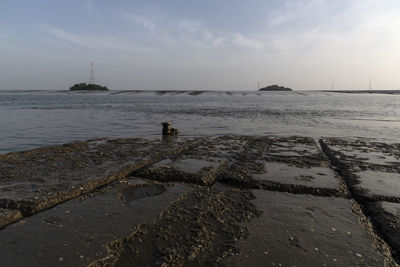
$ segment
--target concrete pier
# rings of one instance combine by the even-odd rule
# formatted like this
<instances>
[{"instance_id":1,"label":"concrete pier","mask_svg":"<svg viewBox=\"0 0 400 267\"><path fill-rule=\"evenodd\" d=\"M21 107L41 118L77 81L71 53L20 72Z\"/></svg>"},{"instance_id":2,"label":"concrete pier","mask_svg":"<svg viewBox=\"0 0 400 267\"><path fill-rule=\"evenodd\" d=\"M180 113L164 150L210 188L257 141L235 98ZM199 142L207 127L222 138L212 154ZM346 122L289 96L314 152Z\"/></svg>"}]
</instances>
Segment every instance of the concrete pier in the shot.
<instances>
[{"instance_id":1,"label":"concrete pier","mask_svg":"<svg viewBox=\"0 0 400 267\"><path fill-rule=\"evenodd\" d=\"M99 139L0 155L0 260L0 266L126 266L216 266L397 266L400 261L400 144L387 144L365 139L324 138L317 140L305 137L277 137L221 136L200 138L174 138L168 141L136 139Z\"/></svg>"}]
</instances>

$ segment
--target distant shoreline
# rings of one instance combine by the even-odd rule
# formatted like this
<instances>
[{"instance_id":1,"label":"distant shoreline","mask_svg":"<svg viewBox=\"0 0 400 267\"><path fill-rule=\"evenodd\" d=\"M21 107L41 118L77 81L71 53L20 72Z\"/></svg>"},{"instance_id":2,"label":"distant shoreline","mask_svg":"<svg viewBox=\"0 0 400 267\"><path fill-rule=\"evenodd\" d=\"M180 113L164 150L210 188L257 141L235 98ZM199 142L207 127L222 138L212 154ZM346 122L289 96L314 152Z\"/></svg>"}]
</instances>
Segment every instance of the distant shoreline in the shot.
<instances>
[{"instance_id":1,"label":"distant shoreline","mask_svg":"<svg viewBox=\"0 0 400 267\"><path fill-rule=\"evenodd\" d=\"M142 89L122 90L65 90L35 89L30 90L0 90L0 93L21 93L44 92L51 92L55 93L70 92L94 92L92 93L101 92L108 92L112 94L119 93L155 93L159 95L168 94L182 94L187 93L191 95L198 95L204 93L224 93L228 94L241 93L247 93L280 92L278 91L269 91L247 90L189 90L173 90L175 89L167 90L146 90ZM333 93L361 94L385 94L400 95L400 90L295 90L291 91L280 91L286 93L316 92Z\"/></svg>"},{"instance_id":2,"label":"distant shoreline","mask_svg":"<svg viewBox=\"0 0 400 267\"><path fill-rule=\"evenodd\" d=\"M356 94L364 93L371 94L400 94L400 90L322 90L320 91L318 90L316 91L323 92L341 93Z\"/></svg>"}]
</instances>

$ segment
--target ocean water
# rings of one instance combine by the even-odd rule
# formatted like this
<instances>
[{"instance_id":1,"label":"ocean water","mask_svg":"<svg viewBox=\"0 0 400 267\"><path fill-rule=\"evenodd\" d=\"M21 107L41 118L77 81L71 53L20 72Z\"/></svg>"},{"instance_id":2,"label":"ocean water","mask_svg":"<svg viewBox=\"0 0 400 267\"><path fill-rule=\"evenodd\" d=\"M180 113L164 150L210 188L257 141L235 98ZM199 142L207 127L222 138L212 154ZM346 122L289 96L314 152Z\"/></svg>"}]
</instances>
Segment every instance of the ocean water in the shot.
<instances>
[{"instance_id":1,"label":"ocean water","mask_svg":"<svg viewBox=\"0 0 400 267\"><path fill-rule=\"evenodd\" d=\"M161 138L161 121L172 121L179 130L180 136L214 136L227 134L246 135L278 135L282 136L299 135L317 138L326 136L374 138L386 142L399 142L400 132L400 94L373 94L365 93L353 94L329 92L302 91L290 92L221 92L217 91L209 92L114 91L100 92L37 91L0 91L0 153L37 148L38 147L102 137L114 138L123 137L130 138L134 137Z\"/></svg>"}]
</instances>

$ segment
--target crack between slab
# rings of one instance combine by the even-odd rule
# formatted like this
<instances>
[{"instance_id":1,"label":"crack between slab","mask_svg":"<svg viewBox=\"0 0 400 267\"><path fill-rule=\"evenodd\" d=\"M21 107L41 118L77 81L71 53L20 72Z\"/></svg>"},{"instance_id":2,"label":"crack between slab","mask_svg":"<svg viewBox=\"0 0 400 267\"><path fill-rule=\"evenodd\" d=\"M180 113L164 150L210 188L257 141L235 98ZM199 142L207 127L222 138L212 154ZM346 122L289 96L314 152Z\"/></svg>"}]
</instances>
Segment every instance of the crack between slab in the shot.
<instances>
[{"instance_id":1,"label":"crack between slab","mask_svg":"<svg viewBox=\"0 0 400 267\"><path fill-rule=\"evenodd\" d=\"M275 182L271 182L239 181L235 179L231 179L226 177L221 179L217 182L236 188L243 189L260 189L270 191L283 192L295 194L307 194L324 197L336 197L349 198L349 196L341 191L337 189L323 188L312 187L301 185L290 184L286 184Z\"/></svg>"},{"instance_id":2,"label":"crack between slab","mask_svg":"<svg viewBox=\"0 0 400 267\"><path fill-rule=\"evenodd\" d=\"M82 185L76 187L66 192L61 192L53 198L49 199L44 198L40 203L35 206L34 201L21 201L5 199L0 199L0 208L7 209L18 210L22 213L22 217L15 221L11 221L7 224L1 226L2 229L27 217L33 216L38 213L52 208L67 201L77 198L101 188L107 186L116 181L126 178L136 171L152 164L158 161L166 158L165 153L161 153L157 159L143 161L135 164L132 164L116 172L112 175L105 177L94 179ZM209 138L203 138L200 140L190 144L185 144L174 150L168 152L168 156L173 155L175 156L180 154L207 141Z\"/></svg>"},{"instance_id":3,"label":"crack between slab","mask_svg":"<svg viewBox=\"0 0 400 267\"><path fill-rule=\"evenodd\" d=\"M400 260L399 251L392 246L384 236L377 226L369 219L369 215L368 210L366 206L368 203L376 201L376 199L365 197L358 194L354 186L357 181L352 173L348 170L347 166L333 155L332 151L326 143L321 139L319 141L322 151L331 163L331 164L337 168L338 174L342 177L349 192L351 198L353 199L352 204L352 212L356 215L359 222L374 239L374 248L377 252L385 257L385 266L399 266Z\"/></svg>"}]
</instances>

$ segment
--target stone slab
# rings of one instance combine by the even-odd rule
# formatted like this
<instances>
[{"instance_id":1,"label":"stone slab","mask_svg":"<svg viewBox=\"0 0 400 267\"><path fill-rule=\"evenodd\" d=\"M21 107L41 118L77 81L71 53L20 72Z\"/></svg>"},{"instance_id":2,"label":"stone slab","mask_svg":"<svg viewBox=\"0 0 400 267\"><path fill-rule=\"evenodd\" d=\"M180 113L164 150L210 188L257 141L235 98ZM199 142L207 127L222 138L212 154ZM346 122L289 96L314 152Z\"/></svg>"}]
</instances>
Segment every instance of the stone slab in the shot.
<instances>
[{"instance_id":1,"label":"stone slab","mask_svg":"<svg viewBox=\"0 0 400 267\"><path fill-rule=\"evenodd\" d=\"M253 174L252 178L259 181L264 181L275 182L283 184L287 184L300 185L317 188L324 188L335 189L339 190L340 186L337 175L332 169L325 167L305 167L303 168L289 165L285 163L275 162L265 162L264 164L265 172L260 174Z\"/></svg>"},{"instance_id":2,"label":"stone slab","mask_svg":"<svg viewBox=\"0 0 400 267\"><path fill-rule=\"evenodd\" d=\"M203 186L194 186L192 190L167 208L159 219L152 224L140 225L128 236L115 241L109 245L108 255L94 262L89 266L195 266L221 266L220 261L232 252L233 246L237 240L245 235L245 228L238 226L239 222L248 221L258 216L258 212L250 201L253 197L250 191L243 191L233 188L227 188L220 185L211 187Z\"/></svg>"},{"instance_id":3,"label":"stone slab","mask_svg":"<svg viewBox=\"0 0 400 267\"><path fill-rule=\"evenodd\" d=\"M190 190L186 185L171 185L167 186L152 182L120 182L115 185L64 203L8 226L0 232L0 266L86 266L92 261L106 255L106 244L120 237L127 236L137 224L153 223L168 206Z\"/></svg>"},{"instance_id":4,"label":"stone slab","mask_svg":"<svg viewBox=\"0 0 400 267\"><path fill-rule=\"evenodd\" d=\"M388 144L365 139L355 139L331 138L327 138L323 141L329 145L332 150L336 151L335 157L344 161L353 162L353 161L364 162L368 164L373 164L389 166L400 165L400 144Z\"/></svg>"},{"instance_id":5,"label":"stone slab","mask_svg":"<svg viewBox=\"0 0 400 267\"><path fill-rule=\"evenodd\" d=\"M16 221L17 221L22 218L22 213L18 210L0 209L0 229L7 225Z\"/></svg>"},{"instance_id":6,"label":"stone slab","mask_svg":"<svg viewBox=\"0 0 400 267\"><path fill-rule=\"evenodd\" d=\"M375 225L386 241L390 244L398 258L400 254L400 203L394 203L382 201L383 202L378 202L372 203L367 206L368 213Z\"/></svg>"},{"instance_id":7,"label":"stone slab","mask_svg":"<svg viewBox=\"0 0 400 267\"><path fill-rule=\"evenodd\" d=\"M299 137L292 137L288 138L274 138L272 143L269 149L269 155L278 156L284 156L293 157L306 156L317 155L321 153L320 149L316 145L315 141L311 138Z\"/></svg>"},{"instance_id":8,"label":"stone slab","mask_svg":"<svg viewBox=\"0 0 400 267\"><path fill-rule=\"evenodd\" d=\"M190 157L185 155L178 158L168 160L164 160L155 164L152 166L146 167L132 174L136 176L165 182L170 181L174 181L206 185L210 185L214 183L217 175L224 167L228 162L227 160L215 158L202 158Z\"/></svg>"},{"instance_id":9,"label":"stone slab","mask_svg":"<svg viewBox=\"0 0 400 267\"><path fill-rule=\"evenodd\" d=\"M263 137L251 138L251 141L248 143L245 157L252 159L279 161L291 160L294 158L298 160L301 160L310 164L315 161L318 162L324 158L322 152L313 138L293 136L291 137Z\"/></svg>"},{"instance_id":10,"label":"stone slab","mask_svg":"<svg viewBox=\"0 0 400 267\"><path fill-rule=\"evenodd\" d=\"M371 171L361 171L355 173L359 183L354 186L358 189L357 191L368 196L368 198L373 199L378 199L382 196L388 197L392 197L400 199L400 173L395 173L375 171Z\"/></svg>"},{"instance_id":11,"label":"stone slab","mask_svg":"<svg viewBox=\"0 0 400 267\"><path fill-rule=\"evenodd\" d=\"M222 172L219 178L220 182L227 183L241 187L259 189L257 188L295 193L306 193L327 196L346 196L347 192L341 179L339 179L335 171L330 168L330 164L315 141L311 138L293 136L295 137L251 137L243 153L239 156L237 161L232 162L227 169Z\"/></svg>"},{"instance_id":12,"label":"stone slab","mask_svg":"<svg viewBox=\"0 0 400 267\"><path fill-rule=\"evenodd\" d=\"M185 151L184 154L217 158L225 158L229 159L236 158L238 154L242 153L244 151L247 144L251 139L250 137L236 136L227 135L223 136L212 138L207 142L200 144L194 149Z\"/></svg>"},{"instance_id":13,"label":"stone slab","mask_svg":"<svg viewBox=\"0 0 400 267\"><path fill-rule=\"evenodd\" d=\"M400 144L388 144L359 139L349 139L327 138L320 141L326 152L338 169L338 170L345 179L355 194L357 198L363 199L363 201L375 201L382 200L400 202Z\"/></svg>"},{"instance_id":14,"label":"stone slab","mask_svg":"<svg viewBox=\"0 0 400 267\"><path fill-rule=\"evenodd\" d=\"M252 201L263 213L260 217L242 225L248 229L248 237L238 241L237 246L239 252L235 255L225 259L223 263L227 266L359 266L384 266L387 258L374 249L375 241L371 234L359 223L357 217L352 211L352 201L341 198L329 198L306 195L295 195L283 193L254 190L253 192L256 198Z\"/></svg>"},{"instance_id":15,"label":"stone slab","mask_svg":"<svg viewBox=\"0 0 400 267\"><path fill-rule=\"evenodd\" d=\"M185 151L178 156L163 160L141 169L133 174L133 175L149 179L152 179L160 181L176 181L194 183L204 185L210 185L215 183L217 176L229 162L234 161L236 156L243 151L245 146L248 141L246 138L238 137L223 136L221 137L211 139L191 149Z\"/></svg>"},{"instance_id":16,"label":"stone slab","mask_svg":"<svg viewBox=\"0 0 400 267\"><path fill-rule=\"evenodd\" d=\"M0 155L0 207L20 210L25 215L29 215L90 191L95 188L111 182L117 179L124 177L133 171L145 165L175 154L189 147L199 140L183 140L177 139L167 142L158 140L128 139L119 139L113 140L99 139L90 141L75 143L59 146L46 147L33 150Z\"/></svg>"}]
</instances>

